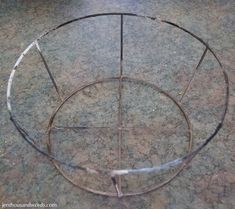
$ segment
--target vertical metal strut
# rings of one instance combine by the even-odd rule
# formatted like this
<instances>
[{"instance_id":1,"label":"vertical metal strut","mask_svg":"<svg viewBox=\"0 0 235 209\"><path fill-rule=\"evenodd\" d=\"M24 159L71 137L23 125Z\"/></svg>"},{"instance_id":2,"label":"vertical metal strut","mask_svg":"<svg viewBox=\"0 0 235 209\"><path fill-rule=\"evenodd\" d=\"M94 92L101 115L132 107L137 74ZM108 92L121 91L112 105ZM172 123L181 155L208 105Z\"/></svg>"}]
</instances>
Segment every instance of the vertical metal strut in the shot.
<instances>
[{"instance_id":1,"label":"vertical metal strut","mask_svg":"<svg viewBox=\"0 0 235 209\"><path fill-rule=\"evenodd\" d=\"M204 59L208 49L207 45L196 67L194 70L192 75L187 85L183 91L182 95L179 101L181 102L183 98L187 92L191 84L191 83L193 80L197 71L201 64Z\"/></svg>"},{"instance_id":2,"label":"vertical metal strut","mask_svg":"<svg viewBox=\"0 0 235 209\"><path fill-rule=\"evenodd\" d=\"M60 93L59 89L53 76L45 59L39 46L39 45L38 41L35 41L36 46L38 51L41 58L48 73L51 80L58 95L61 101L62 101L62 97Z\"/></svg>"},{"instance_id":3,"label":"vertical metal strut","mask_svg":"<svg viewBox=\"0 0 235 209\"><path fill-rule=\"evenodd\" d=\"M122 92L123 68L123 16L121 13L120 28L120 62L119 81L119 85L118 92L119 96L118 113L118 151L118 164L120 170L121 168L121 162L122 142L123 134L122 125L123 127L122 120ZM120 196L121 190L121 176L118 176L118 190L115 186L118 196Z\"/></svg>"}]
</instances>

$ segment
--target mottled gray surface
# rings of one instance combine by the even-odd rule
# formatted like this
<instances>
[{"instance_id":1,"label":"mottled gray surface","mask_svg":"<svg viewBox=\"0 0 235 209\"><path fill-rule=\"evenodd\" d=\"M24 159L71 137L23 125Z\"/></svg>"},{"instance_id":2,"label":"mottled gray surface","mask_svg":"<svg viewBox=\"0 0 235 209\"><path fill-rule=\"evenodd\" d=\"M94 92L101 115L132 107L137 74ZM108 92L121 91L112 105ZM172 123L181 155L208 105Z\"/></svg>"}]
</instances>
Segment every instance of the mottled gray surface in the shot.
<instances>
[{"instance_id":1,"label":"mottled gray surface","mask_svg":"<svg viewBox=\"0 0 235 209\"><path fill-rule=\"evenodd\" d=\"M72 1L0 1L0 87L0 122L1 126L0 133L0 203L25 203L30 202L57 203L59 208L78 208L85 209L92 208L179 209L230 209L235 208L235 157L234 153L235 119L234 115L235 105L234 95L235 73L234 67L235 23L235 4L233 0L209 1L133 1L129 0L115 1ZM177 23L197 34L209 43L218 55L229 75L231 89L229 111L223 128L211 143L193 161L191 165L172 182L160 190L141 196L120 199L98 196L79 189L65 180L47 159L32 149L20 136L10 121L6 106L6 87L10 71L21 52L39 35L51 27L76 17L99 12L129 12L160 17ZM43 52L63 94L67 95L77 87L89 81L119 74L120 18L116 17L100 17L73 23L50 34L40 42ZM129 127L149 127L145 131L138 129L123 132L123 167L134 167L138 168L162 163L184 154L187 148L187 127L182 115L169 99L155 91L146 84L124 82L123 88L123 124ZM124 74L155 83L178 99L203 51L204 47L189 36L172 27L133 17L124 17ZM41 146L45 148L45 132L48 122L48 117L59 102L56 94L38 54L32 48L18 68L13 87L13 111ZM223 100L223 80L217 64L209 52L182 103L193 125L194 148L213 131L218 121ZM116 129L77 132L59 131L52 132L53 148L57 156L71 162L91 166L98 165L105 168L117 168L117 139L118 133ZM56 125L70 125L117 126L118 82L95 85L83 91L62 108L55 120ZM156 182L160 182L171 173L161 173L157 176L149 175L125 177L122 182L123 190L130 191L138 187L148 186ZM112 183L98 177L94 180L93 176L85 176L66 170L67 174L75 180L91 187L113 191Z\"/></svg>"}]
</instances>

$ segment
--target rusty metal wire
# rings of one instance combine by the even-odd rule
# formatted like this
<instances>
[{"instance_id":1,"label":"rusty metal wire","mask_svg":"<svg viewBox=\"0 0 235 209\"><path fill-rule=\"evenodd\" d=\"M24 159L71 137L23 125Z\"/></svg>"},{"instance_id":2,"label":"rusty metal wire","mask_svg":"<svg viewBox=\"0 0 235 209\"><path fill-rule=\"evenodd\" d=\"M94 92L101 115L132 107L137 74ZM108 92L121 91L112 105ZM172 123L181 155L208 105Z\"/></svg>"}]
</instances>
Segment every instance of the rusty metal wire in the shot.
<instances>
[{"instance_id":1,"label":"rusty metal wire","mask_svg":"<svg viewBox=\"0 0 235 209\"><path fill-rule=\"evenodd\" d=\"M159 188L165 185L175 178L191 161L215 136L222 127L224 122L225 116L227 112L229 97L229 83L226 71L224 70L220 61L209 45L195 34L180 26L172 22L156 17L144 16L131 13L100 13L77 18L64 23L53 28L40 36L25 49L16 62L13 68L8 81L7 96L7 105L11 120L21 135L32 147L52 161L61 174L68 180L75 185L81 188L94 193L102 195L119 197L137 195L149 192ZM84 126L78 127L59 127L53 126L53 122L56 115L65 103L72 97L84 89L93 85L100 83L110 82L114 82L119 81L118 93L119 97L118 112L118 155L119 169L115 170L90 168L72 164L60 159L51 152L51 141L50 134L53 129L70 129L111 128L113 127L88 127ZM184 156L160 165L136 169L121 169L121 163L122 159L121 152L123 132L127 127L123 127L122 120L122 88L123 82L134 82L147 84L160 93L171 99L179 109L187 122L189 142L188 149L188 153ZM88 83L72 92L71 94L64 98L52 74L41 50L39 43L41 39L51 32L71 23L85 19L97 17L100 16L120 16L120 67L119 76L107 78ZM128 77L124 75L123 66L123 20L125 16L132 16L152 20L158 23L163 23L174 27L188 34L205 46L205 49L188 83L184 89L179 102L168 93L157 86L151 83L133 78ZM38 146L33 138L30 134L12 112L12 105L11 91L13 79L19 65L24 57L32 47L36 47L53 85L61 101L59 105L52 114L49 121L47 132L47 151ZM190 122L181 104L181 102L187 92L192 81L205 56L208 51L210 51L218 63L224 76L224 83L226 91L224 97L224 102L219 121L214 130L209 137L205 139L203 143L192 151L192 130ZM132 175L144 173L157 173L163 170L167 170L173 168L177 168L174 174L162 183L145 188L140 191L135 191L128 193L123 193L121 186L121 177L124 175ZM112 182L116 192L112 192L100 191L89 188L76 183L64 173L60 166L62 165L75 170L81 170L85 173L102 175L107 178Z\"/></svg>"}]
</instances>

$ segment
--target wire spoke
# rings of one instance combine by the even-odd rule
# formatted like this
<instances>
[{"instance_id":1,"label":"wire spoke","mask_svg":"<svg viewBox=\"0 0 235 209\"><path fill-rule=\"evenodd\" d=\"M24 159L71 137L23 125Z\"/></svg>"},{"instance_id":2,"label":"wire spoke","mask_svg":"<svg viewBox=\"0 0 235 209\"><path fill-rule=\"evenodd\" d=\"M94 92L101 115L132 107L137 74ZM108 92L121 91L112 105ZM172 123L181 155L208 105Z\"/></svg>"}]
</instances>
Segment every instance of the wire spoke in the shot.
<instances>
[{"instance_id":1,"label":"wire spoke","mask_svg":"<svg viewBox=\"0 0 235 209\"><path fill-rule=\"evenodd\" d=\"M39 46L39 44L37 40L36 43L36 47L42 60L47 71L51 80L56 91L61 101L62 101L62 97L60 93L59 89L53 76L51 70L50 70L48 65L45 59Z\"/></svg>"},{"instance_id":2,"label":"wire spoke","mask_svg":"<svg viewBox=\"0 0 235 209\"><path fill-rule=\"evenodd\" d=\"M201 64L204 59L208 49L207 45L196 67L194 70L192 75L187 85L184 89L181 97L179 101L181 102L182 101L190 86L195 76L197 71Z\"/></svg>"},{"instance_id":3,"label":"wire spoke","mask_svg":"<svg viewBox=\"0 0 235 209\"><path fill-rule=\"evenodd\" d=\"M123 15L120 15L121 19L120 20L120 64L119 79L119 83L118 92L119 96L118 111L118 126L119 124L118 133L118 166L120 170L121 168L121 158L122 146L123 130L121 129L122 125L122 92L123 68ZM119 176L118 179L118 184L116 189L118 197L122 192L121 189L121 176Z\"/></svg>"},{"instance_id":4,"label":"wire spoke","mask_svg":"<svg viewBox=\"0 0 235 209\"><path fill-rule=\"evenodd\" d=\"M77 131L82 130L93 130L97 129L112 130L132 131L141 130L142 134L143 132L152 133L157 131L159 131L155 128L144 126L128 127L124 126L120 127L114 126L113 127L109 126L61 126L55 125L51 127L52 131L54 129L59 130L63 130L65 129Z\"/></svg>"},{"instance_id":5,"label":"wire spoke","mask_svg":"<svg viewBox=\"0 0 235 209\"><path fill-rule=\"evenodd\" d=\"M62 130L66 129L71 130L83 130L98 129L113 129L113 130L117 129L116 127L100 126L53 126L52 129Z\"/></svg>"}]
</instances>

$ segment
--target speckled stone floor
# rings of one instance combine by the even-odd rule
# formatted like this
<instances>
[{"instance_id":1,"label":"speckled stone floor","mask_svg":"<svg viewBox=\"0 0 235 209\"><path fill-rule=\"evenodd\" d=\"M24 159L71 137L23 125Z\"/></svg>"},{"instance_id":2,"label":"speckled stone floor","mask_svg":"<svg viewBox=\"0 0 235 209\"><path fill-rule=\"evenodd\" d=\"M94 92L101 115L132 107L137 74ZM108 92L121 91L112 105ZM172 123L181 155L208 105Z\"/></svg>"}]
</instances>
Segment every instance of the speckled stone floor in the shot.
<instances>
[{"instance_id":1,"label":"speckled stone floor","mask_svg":"<svg viewBox=\"0 0 235 209\"><path fill-rule=\"evenodd\" d=\"M117 1L94 0L84 1L9 1L0 0L0 106L0 197L1 203L57 203L57 208L96 209L100 208L167 209L235 209L235 96L235 61L235 2L231 0L205 1L156 1L152 0L140 1L125 0ZM7 81L14 63L22 51L40 34L52 27L76 17L100 12L127 12L160 17L174 22L190 30L208 42L220 59L229 76L230 84L230 98L229 109L223 128L214 139L175 180L161 189L145 195L118 199L91 194L74 186L64 179L49 161L34 150L23 140L10 121L6 105L6 93ZM88 81L117 75L119 71L120 21L119 17L98 17L69 25L50 34L40 42L41 47L63 95L67 95L77 87ZM125 75L155 83L179 100L183 89L187 83L204 49L199 42L172 27L143 19L132 17L124 17L124 56L123 67ZM123 132L123 140L122 167L140 168L166 162L184 154L187 149L187 133L186 124L178 110L169 100L145 84L137 83L123 83L123 124L128 127L149 127L144 131L139 129ZM58 98L36 50L32 48L20 65L14 81L13 92L14 112L41 147L45 148L45 132L50 114L58 104ZM218 122L224 94L223 81L218 66L211 54L207 54L182 102L184 108L193 126L193 148L197 147L214 129ZM57 156L71 162L91 166L97 165L107 168L117 168L117 129L97 130L76 132L58 131L52 132L53 148ZM118 82L92 86L83 91L62 108L55 120L56 125L108 126L117 127ZM123 191L129 191L161 181L171 174L154 175L122 178ZM67 172L71 178L93 188L114 191L112 185L108 182L88 176Z\"/></svg>"}]
</instances>

